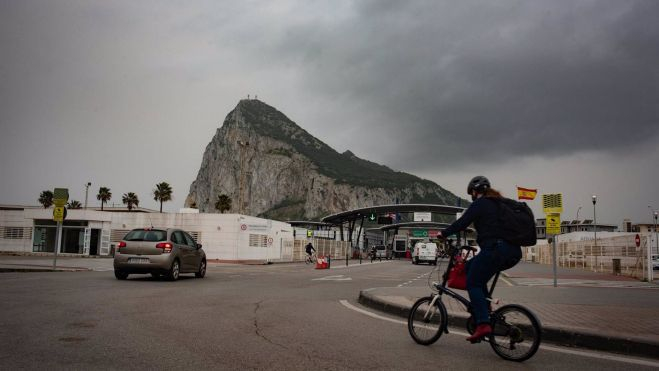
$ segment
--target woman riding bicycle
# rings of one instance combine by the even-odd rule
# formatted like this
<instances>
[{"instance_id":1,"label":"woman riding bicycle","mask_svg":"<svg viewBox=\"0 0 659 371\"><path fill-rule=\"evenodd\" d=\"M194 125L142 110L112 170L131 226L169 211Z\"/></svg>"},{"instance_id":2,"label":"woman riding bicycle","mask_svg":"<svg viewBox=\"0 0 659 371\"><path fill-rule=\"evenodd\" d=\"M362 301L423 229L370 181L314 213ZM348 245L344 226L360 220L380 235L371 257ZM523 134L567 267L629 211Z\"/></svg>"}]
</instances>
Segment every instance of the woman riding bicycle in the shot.
<instances>
[{"instance_id":1,"label":"woman riding bicycle","mask_svg":"<svg viewBox=\"0 0 659 371\"><path fill-rule=\"evenodd\" d=\"M492 332L490 322L487 298L488 294L487 283L497 272L511 268L518 263L522 256L520 246L516 246L507 242L500 237L500 222L498 216L499 205L496 200L502 198L500 192L491 188L489 180L483 176L476 176L468 184L467 192L471 197L473 202L460 218L443 231L439 233L439 237L447 237L463 230L473 223L477 233L477 242L481 250L479 254L472 258L467 266L467 288L472 306L473 316L477 326L473 335L466 339L474 344Z\"/></svg>"}]
</instances>

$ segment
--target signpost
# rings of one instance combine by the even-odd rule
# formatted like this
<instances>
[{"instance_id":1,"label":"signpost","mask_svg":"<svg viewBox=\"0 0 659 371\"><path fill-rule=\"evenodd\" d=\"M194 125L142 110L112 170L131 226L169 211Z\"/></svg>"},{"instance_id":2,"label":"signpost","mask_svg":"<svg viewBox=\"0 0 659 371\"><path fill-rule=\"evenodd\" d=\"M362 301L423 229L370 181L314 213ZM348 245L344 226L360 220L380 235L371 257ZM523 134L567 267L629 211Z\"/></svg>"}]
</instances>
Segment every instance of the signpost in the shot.
<instances>
[{"instance_id":1,"label":"signpost","mask_svg":"<svg viewBox=\"0 0 659 371\"><path fill-rule=\"evenodd\" d=\"M58 253L61 248L62 230L63 221L66 216L66 211L65 206L68 201L69 196L68 189L64 188L55 188L53 194L53 202L54 206L53 215L53 220L57 222L56 244L54 254L53 270L57 269L56 268L56 262Z\"/></svg>"},{"instance_id":2,"label":"signpost","mask_svg":"<svg viewBox=\"0 0 659 371\"><path fill-rule=\"evenodd\" d=\"M552 235L553 261L553 265L554 287L557 287L557 246L556 237L561 233L560 228L560 214L563 210L562 199L562 194L548 194L543 196L543 210L546 215L546 235Z\"/></svg>"}]
</instances>

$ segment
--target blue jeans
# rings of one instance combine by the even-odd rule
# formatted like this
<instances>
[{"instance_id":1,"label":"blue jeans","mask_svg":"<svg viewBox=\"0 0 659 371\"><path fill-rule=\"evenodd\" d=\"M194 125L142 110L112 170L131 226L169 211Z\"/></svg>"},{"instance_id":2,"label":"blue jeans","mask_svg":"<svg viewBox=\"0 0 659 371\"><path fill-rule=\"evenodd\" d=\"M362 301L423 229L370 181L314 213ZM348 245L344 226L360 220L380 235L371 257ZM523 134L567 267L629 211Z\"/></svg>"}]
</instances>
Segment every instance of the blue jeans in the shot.
<instances>
[{"instance_id":1,"label":"blue jeans","mask_svg":"<svg viewBox=\"0 0 659 371\"><path fill-rule=\"evenodd\" d=\"M487 299L488 292L487 283L498 271L502 271L510 268L517 264L521 258L521 248L510 244L502 240L495 240L481 247L480 253L470 260L467 265L467 287L472 307L472 313L476 324L490 323Z\"/></svg>"}]
</instances>

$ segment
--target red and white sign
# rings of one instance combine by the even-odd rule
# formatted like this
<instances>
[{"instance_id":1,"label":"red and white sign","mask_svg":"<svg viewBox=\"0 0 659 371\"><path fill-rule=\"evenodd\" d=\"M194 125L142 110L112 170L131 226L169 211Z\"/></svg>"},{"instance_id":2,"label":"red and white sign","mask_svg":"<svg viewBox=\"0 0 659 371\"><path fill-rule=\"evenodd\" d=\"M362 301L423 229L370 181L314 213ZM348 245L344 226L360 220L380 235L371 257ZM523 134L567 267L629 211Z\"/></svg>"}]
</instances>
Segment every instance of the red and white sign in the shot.
<instances>
[{"instance_id":1,"label":"red and white sign","mask_svg":"<svg viewBox=\"0 0 659 371\"><path fill-rule=\"evenodd\" d=\"M439 232L438 230L429 230L428 232L428 236L431 238L437 238L437 236Z\"/></svg>"},{"instance_id":2,"label":"red and white sign","mask_svg":"<svg viewBox=\"0 0 659 371\"><path fill-rule=\"evenodd\" d=\"M636 234L635 239L636 248L637 247L641 246L640 245L640 238L639 234Z\"/></svg>"},{"instance_id":3,"label":"red and white sign","mask_svg":"<svg viewBox=\"0 0 659 371\"><path fill-rule=\"evenodd\" d=\"M247 225L245 224L241 224L241 228L240 226L241 230L245 231L246 229L247 231Z\"/></svg>"}]
</instances>

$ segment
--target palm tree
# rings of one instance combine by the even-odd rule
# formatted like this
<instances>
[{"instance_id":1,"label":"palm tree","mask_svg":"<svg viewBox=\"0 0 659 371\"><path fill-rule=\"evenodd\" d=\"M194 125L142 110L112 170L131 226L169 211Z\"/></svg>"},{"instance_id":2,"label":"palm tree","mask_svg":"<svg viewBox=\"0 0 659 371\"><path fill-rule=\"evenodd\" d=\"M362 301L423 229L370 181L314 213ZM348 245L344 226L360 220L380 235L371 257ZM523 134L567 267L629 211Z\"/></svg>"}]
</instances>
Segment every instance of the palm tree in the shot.
<instances>
[{"instance_id":1,"label":"palm tree","mask_svg":"<svg viewBox=\"0 0 659 371\"><path fill-rule=\"evenodd\" d=\"M230 197L225 194L221 194L220 196L219 194L214 207L222 213L231 209L232 205L232 201Z\"/></svg>"},{"instance_id":2,"label":"palm tree","mask_svg":"<svg viewBox=\"0 0 659 371\"><path fill-rule=\"evenodd\" d=\"M105 187L100 187L97 196L97 200L101 200L101 210L103 211L104 202L105 203L111 199L112 195L112 194L109 188Z\"/></svg>"},{"instance_id":3,"label":"palm tree","mask_svg":"<svg viewBox=\"0 0 659 371\"><path fill-rule=\"evenodd\" d=\"M135 193L131 192L127 193L125 193L122 198L122 202L127 205L128 210L131 211L133 207L133 206L137 206L139 205L139 201L138 197Z\"/></svg>"},{"instance_id":4,"label":"palm tree","mask_svg":"<svg viewBox=\"0 0 659 371\"><path fill-rule=\"evenodd\" d=\"M82 207L81 203L79 201L75 200L72 200L68 202L66 206L69 209L81 209Z\"/></svg>"},{"instance_id":5,"label":"palm tree","mask_svg":"<svg viewBox=\"0 0 659 371\"><path fill-rule=\"evenodd\" d=\"M45 190L41 192L38 201L44 206L42 207L47 208L53 205L53 198L54 196L52 191L48 190Z\"/></svg>"},{"instance_id":6,"label":"palm tree","mask_svg":"<svg viewBox=\"0 0 659 371\"><path fill-rule=\"evenodd\" d=\"M154 200L160 202L160 211L162 214L162 203L168 201L172 200L172 189L170 185L166 182L162 182L156 185L156 189L153 190Z\"/></svg>"}]
</instances>

